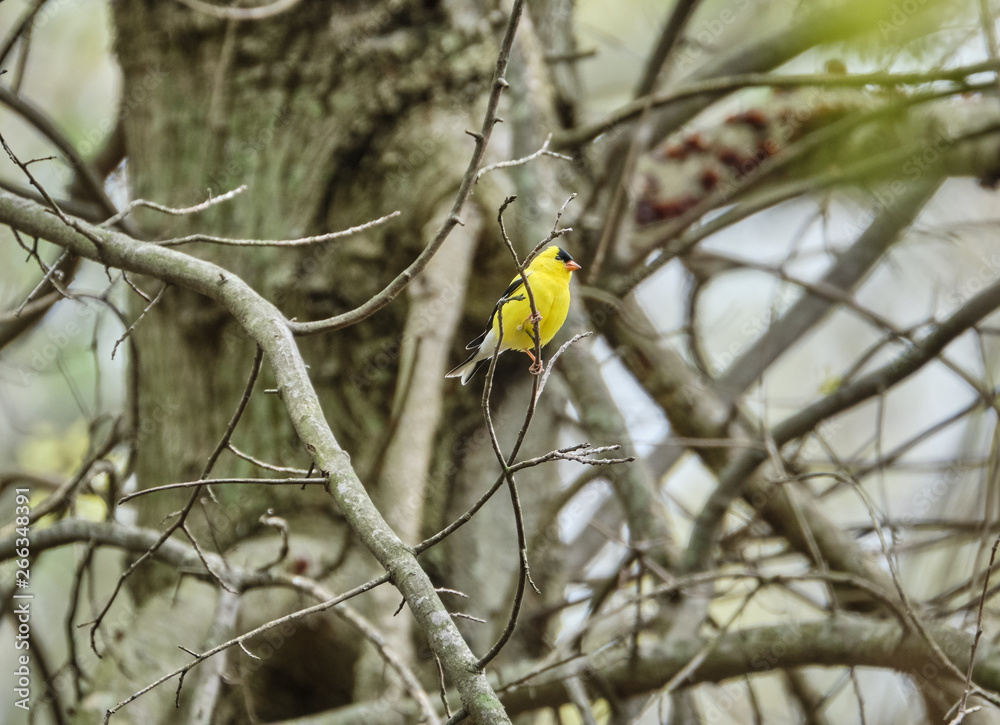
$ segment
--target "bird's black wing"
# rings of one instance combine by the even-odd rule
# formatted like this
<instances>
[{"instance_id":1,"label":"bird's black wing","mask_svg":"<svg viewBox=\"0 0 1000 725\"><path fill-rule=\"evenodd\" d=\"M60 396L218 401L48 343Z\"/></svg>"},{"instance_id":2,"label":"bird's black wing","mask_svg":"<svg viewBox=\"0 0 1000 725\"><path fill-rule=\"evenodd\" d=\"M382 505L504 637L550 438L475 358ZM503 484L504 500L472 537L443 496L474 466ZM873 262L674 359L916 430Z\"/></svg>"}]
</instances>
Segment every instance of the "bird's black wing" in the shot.
<instances>
[{"instance_id":1,"label":"bird's black wing","mask_svg":"<svg viewBox=\"0 0 1000 725\"><path fill-rule=\"evenodd\" d=\"M508 298L515 294L524 284L523 278L519 275L508 287L503 294L494 309L483 332L469 343L466 347L467 350L473 350L478 349L493 326L494 320L501 304L501 300Z\"/></svg>"}]
</instances>

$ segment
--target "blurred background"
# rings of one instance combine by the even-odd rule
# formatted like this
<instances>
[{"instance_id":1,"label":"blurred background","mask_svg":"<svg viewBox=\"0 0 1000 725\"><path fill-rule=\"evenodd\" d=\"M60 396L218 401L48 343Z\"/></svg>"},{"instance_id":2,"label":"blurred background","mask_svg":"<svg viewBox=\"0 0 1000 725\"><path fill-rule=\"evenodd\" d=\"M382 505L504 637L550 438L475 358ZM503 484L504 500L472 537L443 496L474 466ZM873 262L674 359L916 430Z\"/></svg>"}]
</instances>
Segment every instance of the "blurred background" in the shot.
<instances>
[{"instance_id":1,"label":"blurred background","mask_svg":"<svg viewBox=\"0 0 1000 725\"><path fill-rule=\"evenodd\" d=\"M490 211L506 193L534 193L532 214L513 207L515 232L534 239L570 193L581 193L563 222L577 230L564 244L584 266L574 293L587 307L595 337L587 344L635 449L655 482L656 512L681 552L719 474L621 352L625 343L593 321L607 294L635 303L655 329L655 338L713 387L729 421L752 420L765 430L903 354L934 327L1000 279L997 207L997 67L951 79L940 71L994 61L997 7L987 2L806 3L789 0L706 0L695 7L655 86L663 93L746 71L732 64L775 52L787 28L804 28L771 75L821 75L830 83L770 87L760 79L712 97L674 129L651 110L579 142L572 135L630 103L669 15L669 3L636 0L608 3L583 0L573 8L575 103L570 123L531 119L550 91L511 92L501 109L518 130L498 134L491 161L525 155L553 132L556 149L577 161L544 158L513 170L475 192L484 236L497 241ZM821 424L783 449L789 476L823 474L794 484L888 576L870 513L846 475L867 491L905 589L928 618L962 630L974 625L982 577L1000 518L996 432L996 316L981 320L908 379ZM38 323L0 350L0 537L9 537L12 482L29 481L36 504L74 475L127 406L128 343L115 348L126 327L102 297L127 313L126 326L142 311L125 283L93 262L82 262L71 283L78 297L55 304ZM47 115L84 159L95 159L108 145L123 109L146 108L141 83L126 84L114 51L113 10L99 0L0 2L0 39L11 39L23 16L39 4L29 35L13 43L0 84ZM920 683L884 668L809 667L690 687L686 718L672 693L649 693L625 715L595 693L594 722L903 723L933 721ZM575 567L553 594L562 601L542 626L554 652L578 637L617 642L634 624L623 587L599 616L589 598L607 577L662 584L630 558L629 529L620 512L602 529L600 515L615 507L615 482L605 468L581 482L579 465L562 462L547 501L560 500L555 560ZM731 580L714 591L707 609L714 627L731 619L734 629L823 618L835 606L822 582L761 589L752 581ZM67 604L78 585L80 554L67 546L33 561L34 629L53 671L67 660ZM735 501L715 566L795 574L814 565L755 514L749 502ZM41 159L29 168L55 199L72 199L77 178L65 155L9 106L0 106L0 132L21 160ZM824 274L860 253L858 239L886 218L901 222L881 235L882 252L807 326L759 347L769 332L808 298L823 299ZM115 472L94 471L59 518L104 521L111 495L148 486L127 462L130 447L121 441L101 454ZM6 227L0 234L0 306L7 324L41 279L39 268ZM593 439L571 377L554 382L552 409L543 421L559 446ZM529 82L545 49L545 24L532 15L518 40L511 76ZM107 549L90 564L93 580L72 596L99 608L122 568L123 554ZM14 633L8 617L0 626L0 723L25 721L10 701ZM476 391L446 388L441 403L466 435L477 420ZM69 719L80 722L122 699L119 691L87 682ZM479 306L457 325L448 364L498 288L491 278L466 284ZM754 174L769 161L851 118L856 120L758 184ZM135 194L129 155L103 177L107 196L120 208ZM521 723L585 722L577 702L522 716ZM838 85L835 79L867 74L928 74L924 81ZM209 174L186 182L186 196L152 200L177 205L209 198ZM115 520L156 528L168 506L152 514L116 509ZM624 208L617 225L605 227L614 193L601 188L617 178ZM6 189L26 188L22 172L4 157L0 177ZM386 421L399 363L394 359L383 380ZM316 366L317 387L346 379L349 373ZM223 38L226 23L204 16L195 31ZM985 639L994 642L997 622L991 598L984 617ZM38 241L38 257L54 265L62 250ZM429 476L444 469L444 444L432 454ZM735 380L765 353L774 355L744 382ZM320 214L320 231L355 222ZM297 216L286 237L316 232ZM234 389L241 388L249 359L231 371ZM374 359L371 350L352 338L356 359ZM364 438L360 415L340 424ZM34 722L58 722L47 708L38 708ZM937 100L909 105L908 98L935 92ZM417 242L388 271L399 272ZM866 124L858 118L897 106ZM434 572L449 572L448 564L433 559ZM495 279L511 275L498 261Z\"/></svg>"}]
</instances>

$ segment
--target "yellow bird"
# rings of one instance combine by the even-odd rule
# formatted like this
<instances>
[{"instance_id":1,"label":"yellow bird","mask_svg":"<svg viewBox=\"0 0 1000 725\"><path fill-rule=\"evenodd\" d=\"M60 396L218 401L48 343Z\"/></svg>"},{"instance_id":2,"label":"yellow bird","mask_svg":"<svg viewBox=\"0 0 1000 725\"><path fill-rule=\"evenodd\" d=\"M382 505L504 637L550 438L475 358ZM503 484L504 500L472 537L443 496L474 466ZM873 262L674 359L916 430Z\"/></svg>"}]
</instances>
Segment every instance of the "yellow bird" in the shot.
<instances>
[{"instance_id":1,"label":"yellow bird","mask_svg":"<svg viewBox=\"0 0 1000 725\"><path fill-rule=\"evenodd\" d=\"M500 334L500 317L504 323L500 352L511 349L526 352L533 361L532 370L538 372L538 364L533 354L535 343L533 336L535 328L530 301L522 278L519 274L510 283L500 300L520 296L524 299L515 299L502 305L498 302L484 332L467 345L466 349L474 351L468 359L446 374L447 379L461 377L462 384L466 385L480 366L492 357ZM537 320L540 346L546 345L556 334L565 322L570 304L570 282L573 271L581 268L566 251L553 244L539 254L525 271L540 319Z\"/></svg>"}]
</instances>

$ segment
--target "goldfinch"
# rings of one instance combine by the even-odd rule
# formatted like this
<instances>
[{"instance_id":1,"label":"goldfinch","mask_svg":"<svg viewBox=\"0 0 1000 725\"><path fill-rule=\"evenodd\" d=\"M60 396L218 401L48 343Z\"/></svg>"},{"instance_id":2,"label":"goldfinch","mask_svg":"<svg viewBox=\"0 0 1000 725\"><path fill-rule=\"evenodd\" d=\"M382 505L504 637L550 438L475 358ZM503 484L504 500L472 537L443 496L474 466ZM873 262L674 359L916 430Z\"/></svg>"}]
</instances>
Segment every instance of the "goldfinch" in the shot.
<instances>
[{"instance_id":1,"label":"goldfinch","mask_svg":"<svg viewBox=\"0 0 1000 725\"><path fill-rule=\"evenodd\" d=\"M503 333L499 352L511 349L526 352L533 361L532 371L537 371L538 364L533 353L535 346L531 304L522 278L519 274L513 279L500 300L520 296L524 299L515 299L502 305L498 302L484 332L467 345L466 349L474 351L470 357L447 374L447 378L461 377L462 384L466 385L481 365L492 357L500 334L500 317L503 322ZM539 254L525 270L539 317L538 324L539 343L543 347L553 338L565 322L570 304L570 282L573 271L581 268L566 251L553 244Z\"/></svg>"}]
</instances>

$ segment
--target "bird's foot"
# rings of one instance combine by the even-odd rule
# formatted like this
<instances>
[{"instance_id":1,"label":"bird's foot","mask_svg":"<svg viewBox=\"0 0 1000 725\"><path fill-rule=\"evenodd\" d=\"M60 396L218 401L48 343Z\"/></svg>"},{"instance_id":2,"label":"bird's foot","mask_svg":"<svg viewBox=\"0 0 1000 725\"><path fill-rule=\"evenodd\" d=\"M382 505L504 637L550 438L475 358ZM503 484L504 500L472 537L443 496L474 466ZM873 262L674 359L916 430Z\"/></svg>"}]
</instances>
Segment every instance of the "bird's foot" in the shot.
<instances>
[{"instance_id":1,"label":"bird's foot","mask_svg":"<svg viewBox=\"0 0 1000 725\"><path fill-rule=\"evenodd\" d=\"M542 373L544 369L541 359L533 360L532 364L529 368L529 372L533 375L538 375Z\"/></svg>"},{"instance_id":2,"label":"bird's foot","mask_svg":"<svg viewBox=\"0 0 1000 725\"><path fill-rule=\"evenodd\" d=\"M529 318L529 322L537 324L537 323L541 322L543 318L541 314L535 311Z\"/></svg>"}]
</instances>

